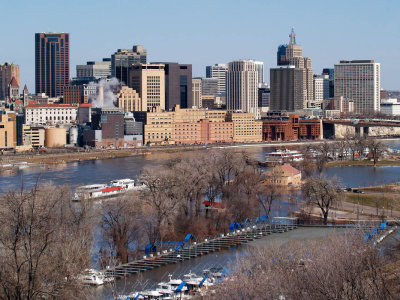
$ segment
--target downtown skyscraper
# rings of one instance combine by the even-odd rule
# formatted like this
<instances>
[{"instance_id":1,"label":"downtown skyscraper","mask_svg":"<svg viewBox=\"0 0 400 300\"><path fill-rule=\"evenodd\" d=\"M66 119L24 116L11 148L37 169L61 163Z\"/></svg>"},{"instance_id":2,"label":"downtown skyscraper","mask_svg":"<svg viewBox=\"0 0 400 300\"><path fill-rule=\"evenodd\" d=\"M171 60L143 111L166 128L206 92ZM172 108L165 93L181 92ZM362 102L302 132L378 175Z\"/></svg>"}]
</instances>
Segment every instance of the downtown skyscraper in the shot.
<instances>
[{"instance_id":1,"label":"downtown skyscraper","mask_svg":"<svg viewBox=\"0 0 400 300\"><path fill-rule=\"evenodd\" d=\"M227 82L227 107L228 111L239 111L254 114L255 118L259 118L258 103L258 73L254 61L248 60L239 60L228 63Z\"/></svg>"},{"instance_id":2,"label":"downtown skyscraper","mask_svg":"<svg viewBox=\"0 0 400 300\"><path fill-rule=\"evenodd\" d=\"M342 97L346 100L354 100L354 113L371 114L380 111L380 64L375 62L372 60L354 60L352 61L342 61L334 66L334 89L335 99Z\"/></svg>"},{"instance_id":3,"label":"downtown skyscraper","mask_svg":"<svg viewBox=\"0 0 400 300\"><path fill-rule=\"evenodd\" d=\"M118 49L111 57L111 76L115 77L126 85L130 84L129 83L129 69L131 65L136 64L147 64L147 50L142 47L144 46L139 45L135 45L130 49Z\"/></svg>"},{"instance_id":4,"label":"downtown skyscraper","mask_svg":"<svg viewBox=\"0 0 400 300\"><path fill-rule=\"evenodd\" d=\"M206 78L211 78L218 79L218 88L217 95L220 96L225 96L226 94L226 79L228 68L225 64L217 64L210 66L206 66Z\"/></svg>"},{"instance_id":5,"label":"downtown skyscraper","mask_svg":"<svg viewBox=\"0 0 400 300\"><path fill-rule=\"evenodd\" d=\"M296 44L296 37L292 28L292 31L289 36L290 40L289 44L278 46L277 59L278 68L271 68L270 71L271 97L271 110L285 110L290 111L313 107L315 106L313 79L313 72L311 58L303 57L301 45Z\"/></svg>"},{"instance_id":6,"label":"downtown skyscraper","mask_svg":"<svg viewBox=\"0 0 400 300\"><path fill-rule=\"evenodd\" d=\"M64 86L68 85L70 74L69 59L70 61L70 46L69 33L35 33L35 88L36 94L43 93L50 97L55 97L62 96Z\"/></svg>"}]
</instances>

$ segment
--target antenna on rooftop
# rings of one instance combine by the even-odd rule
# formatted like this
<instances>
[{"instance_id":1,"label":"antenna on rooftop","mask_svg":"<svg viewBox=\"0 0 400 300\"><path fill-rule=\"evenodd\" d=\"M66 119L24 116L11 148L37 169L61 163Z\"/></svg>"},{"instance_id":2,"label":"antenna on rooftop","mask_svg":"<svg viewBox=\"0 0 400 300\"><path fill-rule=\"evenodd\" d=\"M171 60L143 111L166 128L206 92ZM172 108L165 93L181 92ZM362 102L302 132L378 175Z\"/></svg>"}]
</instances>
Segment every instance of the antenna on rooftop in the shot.
<instances>
[{"instance_id":1,"label":"antenna on rooftop","mask_svg":"<svg viewBox=\"0 0 400 300\"><path fill-rule=\"evenodd\" d=\"M290 44L296 44L296 39L295 35L296 36L294 31L294 27L292 27L290 35L289 34L290 40Z\"/></svg>"}]
</instances>

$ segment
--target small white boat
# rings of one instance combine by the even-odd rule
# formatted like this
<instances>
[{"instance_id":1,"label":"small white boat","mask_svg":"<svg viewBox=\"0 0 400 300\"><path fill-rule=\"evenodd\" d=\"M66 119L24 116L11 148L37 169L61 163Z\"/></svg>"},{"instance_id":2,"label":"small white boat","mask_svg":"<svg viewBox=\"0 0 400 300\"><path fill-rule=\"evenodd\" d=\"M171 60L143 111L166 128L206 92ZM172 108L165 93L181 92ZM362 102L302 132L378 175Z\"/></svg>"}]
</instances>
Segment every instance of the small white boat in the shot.
<instances>
[{"instance_id":1,"label":"small white boat","mask_svg":"<svg viewBox=\"0 0 400 300\"><path fill-rule=\"evenodd\" d=\"M174 291L171 286L171 285L165 282L161 282L159 283L158 284L158 289L157 287L156 291L164 295L164 297L173 297L174 295Z\"/></svg>"},{"instance_id":2,"label":"small white boat","mask_svg":"<svg viewBox=\"0 0 400 300\"><path fill-rule=\"evenodd\" d=\"M169 281L166 283L170 285L172 290L175 292L180 285L183 281L184 280L178 279L172 279L172 276L173 275L169 274ZM181 289L182 294L183 293L187 291L188 291L188 289L186 285Z\"/></svg>"},{"instance_id":3,"label":"small white boat","mask_svg":"<svg viewBox=\"0 0 400 300\"><path fill-rule=\"evenodd\" d=\"M104 283L104 282L101 278L96 275L92 274L88 274L84 275L78 275L78 277L77 278L80 283L86 285L103 285Z\"/></svg>"},{"instance_id":4,"label":"small white boat","mask_svg":"<svg viewBox=\"0 0 400 300\"><path fill-rule=\"evenodd\" d=\"M89 285L102 285L113 281L116 279L113 277L109 277L105 276L105 274L99 271L97 271L93 269L86 269L83 274L81 274L77 276L77 280L82 284Z\"/></svg>"},{"instance_id":5,"label":"small white boat","mask_svg":"<svg viewBox=\"0 0 400 300\"><path fill-rule=\"evenodd\" d=\"M148 290L150 291L144 291L140 293L145 299L159 299L164 295L162 294L157 291L153 290Z\"/></svg>"}]
</instances>

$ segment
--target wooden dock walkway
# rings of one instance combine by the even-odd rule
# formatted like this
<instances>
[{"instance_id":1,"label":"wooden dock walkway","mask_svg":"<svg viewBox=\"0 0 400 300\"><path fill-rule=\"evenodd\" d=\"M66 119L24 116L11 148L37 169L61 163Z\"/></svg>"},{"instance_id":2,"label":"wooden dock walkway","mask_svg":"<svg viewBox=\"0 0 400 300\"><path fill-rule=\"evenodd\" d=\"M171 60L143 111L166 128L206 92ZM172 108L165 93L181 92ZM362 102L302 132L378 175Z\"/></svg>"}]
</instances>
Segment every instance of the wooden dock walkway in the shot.
<instances>
[{"instance_id":1,"label":"wooden dock walkway","mask_svg":"<svg viewBox=\"0 0 400 300\"><path fill-rule=\"evenodd\" d=\"M163 252L146 256L142 259L123 264L104 270L103 269L104 275L119 278L160 267L169 264L177 263L182 261L187 260L214 252L238 246L270 234L277 233L281 233L296 229L298 225L292 224L287 225L281 224L259 224L236 230L225 235L221 234L221 236L211 239L206 239L200 243L194 242L179 250L164 250Z\"/></svg>"}]
</instances>

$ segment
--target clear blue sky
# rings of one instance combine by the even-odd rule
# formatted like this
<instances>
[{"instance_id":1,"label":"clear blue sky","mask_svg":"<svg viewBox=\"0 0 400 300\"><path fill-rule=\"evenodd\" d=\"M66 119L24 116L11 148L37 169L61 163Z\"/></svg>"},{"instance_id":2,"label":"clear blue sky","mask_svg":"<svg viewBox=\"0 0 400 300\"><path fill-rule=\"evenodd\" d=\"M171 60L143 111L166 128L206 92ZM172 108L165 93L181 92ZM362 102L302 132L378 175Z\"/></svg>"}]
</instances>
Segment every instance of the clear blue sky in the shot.
<instances>
[{"instance_id":1,"label":"clear blue sky","mask_svg":"<svg viewBox=\"0 0 400 300\"><path fill-rule=\"evenodd\" d=\"M290 30L293 25L297 36L297 43L303 45L303 55L312 58L314 73L320 73L323 67L331 67L340 60L361 59L372 59L381 63L382 89L400 89L399 75L400 65L400 0L394 0L231 0L95 0L24 0L0 0L0 64L8 61L21 65L21 84L27 83L30 91L34 93L34 32L69 32L71 41L70 50L71 76L75 76L75 66L90 60L100 60L104 57L109 57L117 48L130 48L135 44L142 44L148 50L148 61L174 61L193 64L193 76L205 76L205 65L228 62L235 59L254 59L264 61L265 65L266 82L269 82L269 68L276 66L276 52L278 44L287 43Z\"/></svg>"}]
</instances>

